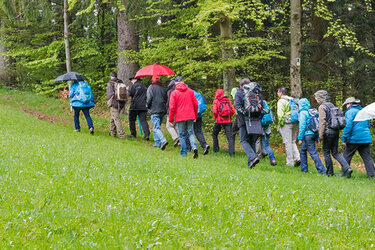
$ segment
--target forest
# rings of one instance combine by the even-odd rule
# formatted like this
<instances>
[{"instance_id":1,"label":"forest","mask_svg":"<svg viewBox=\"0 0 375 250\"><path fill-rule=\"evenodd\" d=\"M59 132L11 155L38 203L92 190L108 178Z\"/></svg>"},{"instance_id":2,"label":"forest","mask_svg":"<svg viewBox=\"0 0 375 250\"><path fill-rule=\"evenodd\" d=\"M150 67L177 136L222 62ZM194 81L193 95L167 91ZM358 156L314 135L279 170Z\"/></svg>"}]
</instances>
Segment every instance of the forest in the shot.
<instances>
[{"instance_id":1,"label":"forest","mask_svg":"<svg viewBox=\"0 0 375 250\"><path fill-rule=\"evenodd\" d=\"M340 104L349 96L354 96L366 104L370 103L375 91L375 63L374 59L375 23L374 2L369 0L270 0L96 0L0 0L1 39L0 72L0 83L13 88L30 90L48 95L56 95L57 91L67 87L65 83L54 83L56 77L69 71L75 71L86 75L95 93L97 104L105 99L105 90L110 71L117 71L120 79L125 81L141 67L154 63L166 65L171 68L193 88L204 93L211 101L216 88L223 88L227 94L233 86L237 86L240 79L246 77L261 84L265 98L275 105L277 88L281 86L290 87L294 96L311 98L314 90L327 89L333 103ZM171 79L165 76L162 81L166 82ZM144 79L145 84L149 84L150 79Z\"/></svg>"}]
</instances>

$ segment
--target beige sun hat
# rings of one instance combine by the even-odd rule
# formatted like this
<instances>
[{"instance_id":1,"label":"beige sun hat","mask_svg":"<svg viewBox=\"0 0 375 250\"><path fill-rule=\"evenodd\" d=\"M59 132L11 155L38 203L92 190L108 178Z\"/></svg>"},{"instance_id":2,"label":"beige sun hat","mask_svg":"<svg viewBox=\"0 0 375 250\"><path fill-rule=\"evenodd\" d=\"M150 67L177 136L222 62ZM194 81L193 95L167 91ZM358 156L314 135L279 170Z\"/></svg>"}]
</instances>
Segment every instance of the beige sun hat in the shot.
<instances>
[{"instance_id":1,"label":"beige sun hat","mask_svg":"<svg viewBox=\"0 0 375 250\"><path fill-rule=\"evenodd\" d=\"M342 105L342 106L346 106L344 105L351 103L359 104L360 102L360 100L358 99L353 98L355 97L349 97L349 99L348 97Z\"/></svg>"}]
</instances>

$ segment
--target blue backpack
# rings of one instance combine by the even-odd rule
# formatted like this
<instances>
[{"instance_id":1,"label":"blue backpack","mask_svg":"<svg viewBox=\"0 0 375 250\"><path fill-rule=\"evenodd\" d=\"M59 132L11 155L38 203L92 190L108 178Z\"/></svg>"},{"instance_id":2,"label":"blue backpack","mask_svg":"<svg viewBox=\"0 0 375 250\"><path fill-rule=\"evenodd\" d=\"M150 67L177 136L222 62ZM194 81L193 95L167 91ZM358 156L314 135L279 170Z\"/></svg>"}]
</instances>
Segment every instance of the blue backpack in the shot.
<instances>
[{"instance_id":1,"label":"blue backpack","mask_svg":"<svg viewBox=\"0 0 375 250\"><path fill-rule=\"evenodd\" d=\"M268 104L264 101L263 102L263 106L264 104L263 109L265 110L269 110L269 113L264 114L262 118L261 123L262 127L267 127L273 124L273 114Z\"/></svg>"},{"instance_id":2,"label":"blue backpack","mask_svg":"<svg viewBox=\"0 0 375 250\"><path fill-rule=\"evenodd\" d=\"M193 91L198 103L198 117L202 117L203 113L207 110L207 107L205 103L204 98L202 94L194 90Z\"/></svg>"},{"instance_id":3,"label":"blue backpack","mask_svg":"<svg viewBox=\"0 0 375 250\"><path fill-rule=\"evenodd\" d=\"M315 133L318 133L319 129L319 114L317 110L315 109L310 109L308 110L309 116L309 120L307 125L307 129L308 129Z\"/></svg>"},{"instance_id":4,"label":"blue backpack","mask_svg":"<svg viewBox=\"0 0 375 250\"><path fill-rule=\"evenodd\" d=\"M289 104L291 109L291 122L293 123L297 123L298 121L298 119L299 115L298 117L299 112L297 111L299 111L298 100L293 98L289 100Z\"/></svg>"},{"instance_id":5,"label":"blue backpack","mask_svg":"<svg viewBox=\"0 0 375 250\"><path fill-rule=\"evenodd\" d=\"M91 103L89 102L93 100L93 93L91 88L86 81L80 81L78 84L77 90L78 94L76 94L77 100L85 104Z\"/></svg>"}]
</instances>

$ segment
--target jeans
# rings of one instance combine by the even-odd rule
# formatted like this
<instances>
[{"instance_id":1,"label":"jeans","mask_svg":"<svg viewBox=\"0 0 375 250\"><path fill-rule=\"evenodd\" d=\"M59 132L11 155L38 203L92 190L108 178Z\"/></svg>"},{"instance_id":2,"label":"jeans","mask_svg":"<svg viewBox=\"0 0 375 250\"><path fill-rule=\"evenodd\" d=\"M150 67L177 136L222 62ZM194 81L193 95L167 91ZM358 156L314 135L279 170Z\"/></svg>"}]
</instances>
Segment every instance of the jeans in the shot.
<instances>
[{"instance_id":1,"label":"jeans","mask_svg":"<svg viewBox=\"0 0 375 250\"><path fill-rule=\"evenodd\" d=\"M135 124L138 116L141 124L141 128L144 134L144 138L148 138L150 134L149 127L147 121L147 111L137 110L129 110L129 123L130 131L132 136L136 137L137 132L136 131L136 126Z\"/></svg>"},{"instance_id":2,"label":"jeans","mask_svg":"<svg viewBox=\"0 0 375 250\"><path fill-rule=\"evenodd\" d=\"M187 154L186 137L187 137L193 150L196 149L197 149L197 145L193 132L193 128L194 124L193 120L189 120L187 121L177 122L177 126L179 135L179 139L181 148L180 155L182 156L186 156Z\"/></svg>"},{"instance_id":3,"label":"jeans","mask_svg":"<svg viewBox=\"0 0 375 250\"><path fill-rule=\"evenodd\" d=\"M285 124L284 126L280 127L280 133L282 137L283 142L285 146L286 160L286 165L289 166L294 166L294 161L299 161L300 159L298 148L296 143L298 131L298 124Z\"/></svg>"},{"instance_id":4,"label":"jeans","mask_svg":"<svg viewBox=\"0 0 375 250\"><path fill-rule=\"evenodd\" d=\"M353 157L356 151L358 151L364 163L366 171L369 176L375 176L375 172L373 160L370 154L370 143L346 143L346 147L344 153L344 157L348 164L350 165L352 157Z\"/></svg>"},{"instance_id":5,"label":"jeans","mask_svg":"<svg viewBox=\"0 0 375 250\"><path fill-rule=\"evenodd\" d=\"M241 145L245 152L248 158L248 166L256 157L257 159L257 155L255 152L255 147L256 141L259 136L259 135L252 134L248 134L247 131L246 126L242 126L241 128L240 126L240 141Z\"/></svg>"},{"instance_id":6,"label":"jeans","mask_svg":"<svg viewBox=\"0 0 375 250\"><path fill-rule=\"evenodd\" d=\"M86 119L88 126L89 130L91 128L93 128L93 122L92 120L89 112L90 108L88 107L73 107L74 111L74 120L75 128L76 130L80 130L80 124L79 117L80 111L82 111Z\"/></svg>"},{"instance_id":7,"label":"jeans","mask_svg":"<svg viewBox=\"0 0 375 250\"><path fill-rule=\"evenodd\" d=\"M161 130L161 124L163 121L164 114L152 114L151 116L151 120L153 127L153 137L155 142L155 146L160 147L161 147L162 144L166 142L166 139L163 134Z\"/></svg>"},{"instance_id":8,"label":"jeans","mask_svg":"<svg viewBox=\"0 0 375 250\"><path fill-rule=\"evenodd\" d=\"M232 131L232 123L215 123L212 133L213 145L213 151L215 152L219 152L219 148L218 135L223 127L227 138L228 146L228 152L230 156L233 156L234 154L234 145Z\"/></svg>"},{"instance_id":9,"label":"jeans","mask_svg":"<svg viewBox=\"0 0 375 250\"><path fill-rule=\"evenodd\" d=\"M347 171L350 167L346 160L344 158L338 151L338 147L339 133L335 133L337 134L324 134L323 139L323 150L325 163L327 171L327 175L332 175L334 174L333 165L331 157L331 154L340 164L342 168L342 172L343 172Z\"/></svg>"},{"instance_id":10,"label":"jeans","mask_svg":"<svg viewBox=\"0 0 375 250\"><path fill-rule=\"evenodd\" d=\"M275 157L272 149L269 144L270 135L269 134L265 134L263 135L262 136L262 144L263 148L267 151L270 161L274 161L275 159Z\"/></svg>"},{"instance_id":11,"label":"jeans","mask_svg":"<svg viewBox=\"0 0 375 250\"><path fill-rule=\"evenodd\" d=\"M202 128L202 117L198 117L194 123L193 130L194 130L194 134L200 145L204 150L207 145L208 145L204 137L203 131ZM188 138L186 136L187 150L189 151L191 150L191 146Z\"/></svg>"},{"instance_id":12,"label":"jeans","mask_svg":"<svg viewBox=\"0 0 375 250\"><path fill-rule=\"evenodd\" d=\"M304 172L308 172L307 154L307 150L308 151L315 164L317 171L321 174L325 174L326 171L321 161L317 152L315 144L316 140L316 136L314 135L305 135L304 138L303 142L300 149L301 169Z\"/></svg>"}]
</instances>

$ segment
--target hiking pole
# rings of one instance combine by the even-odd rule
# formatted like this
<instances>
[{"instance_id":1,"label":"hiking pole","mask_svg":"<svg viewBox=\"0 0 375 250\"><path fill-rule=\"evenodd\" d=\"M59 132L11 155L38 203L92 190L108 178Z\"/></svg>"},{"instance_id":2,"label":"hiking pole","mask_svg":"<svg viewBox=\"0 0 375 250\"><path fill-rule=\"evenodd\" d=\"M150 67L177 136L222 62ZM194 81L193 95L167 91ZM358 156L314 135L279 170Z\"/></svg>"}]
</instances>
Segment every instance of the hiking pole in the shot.
<instances>
[{"instance_id":1,"label":"hiking pole","mask_svg":"<svg viewBox=\"0 0 375 250\"><path fill-rule=\"evenodd\" d=\"M138 114L137 117L138 125L139 127L141 136L143 136L142 126L141 125L140 120Z\"/></svg>"}]
</instances>

